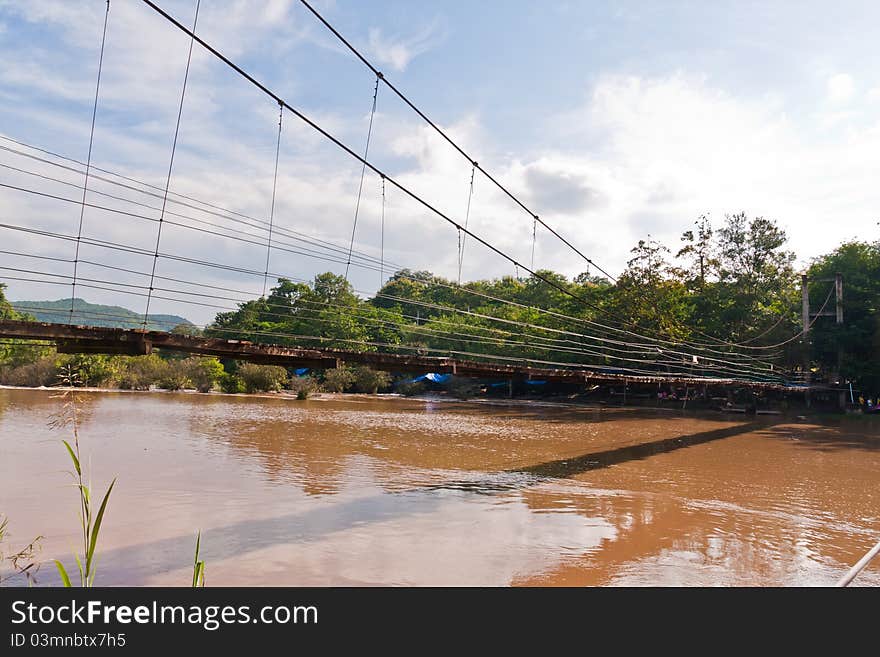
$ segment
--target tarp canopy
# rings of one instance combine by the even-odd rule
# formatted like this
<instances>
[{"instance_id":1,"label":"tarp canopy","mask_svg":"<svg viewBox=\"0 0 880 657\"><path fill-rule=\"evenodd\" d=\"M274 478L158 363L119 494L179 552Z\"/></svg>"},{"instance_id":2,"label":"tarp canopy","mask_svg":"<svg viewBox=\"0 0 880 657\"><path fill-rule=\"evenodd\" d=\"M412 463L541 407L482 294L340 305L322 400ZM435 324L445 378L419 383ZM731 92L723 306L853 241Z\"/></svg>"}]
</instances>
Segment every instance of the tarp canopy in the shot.
<instances>
[{"instance_id":1,"label":"tarp canopy","mask_svg":"<svg viewBox=\"0 0 880 657\"><path fill-rule=\"evenodd\" d=\"M451 378L451 374L428 373L403 382L405 383L414 383L426 380L440 384L446 383Z\"/></svg>"}]
</instances>

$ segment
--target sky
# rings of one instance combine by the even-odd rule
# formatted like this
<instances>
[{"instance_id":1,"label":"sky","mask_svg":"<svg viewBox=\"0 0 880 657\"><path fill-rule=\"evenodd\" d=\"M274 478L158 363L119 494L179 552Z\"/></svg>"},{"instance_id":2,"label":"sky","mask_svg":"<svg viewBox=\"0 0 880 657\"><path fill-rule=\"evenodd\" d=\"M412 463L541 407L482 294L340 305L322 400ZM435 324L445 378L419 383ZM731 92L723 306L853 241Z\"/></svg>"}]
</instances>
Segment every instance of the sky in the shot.
<instances>
[{"instance_id":1,"label":"sky","mask_svg":"<svg viewBox=\"0 0 880 657\"><path fill-rule=\"evenodd\" d=\"M681 234L703 213L718 225L727 213L774 218L786 231L800 267L848 239L876 240L880 218L880 78L874 25L880 24L880 5L872 2L504 2L315 0L315 7L410 99L500 182L603 269L619 275L637 241L650 235L677 251ZM160 257L156 272L164 286L212 294L214 299L157 291L150 311L180 314L202 323L262 289L266 258L265 231L276 186L273 224L284 232L270 255L269 272L307 280L322 271L343 272L360 187L361 165L289 112L283 117L277 180L274 175L279 106L196 44L189 72L169 190L198 200L166 205L172 219L221 232L231 225L255 235L239 242L165 222L159 251L248 270L242 273ZM111 0L91 164L155 186L154 195L92 179L86 201L142 215L136 218L87 206L82 215L78 297L142 310L152 256L98 247L93 240L105 240L153 253L171 154L190 40L139 0ZM0 135L83 162L87 159L105 0L0 0ZM375 78L298 0L201 0L196 33L356 152L364 151ZM75 242L19 229L77 235L83 178L76 165L0 138L0 182L73 200L63 201L0 186L0 224L0 248L11 299L68 298ZM460 223L465 221L472 166L385 87L380 85L368 157L380 169ZM387 183L383 233L381 179L368 171L364 179L355 234L356 249L388 263L457 277L458 231ZM478 172L467 227L525 265L532 261L532 218ZM533 264L572 276L595 269L539 226ZM464 242L463 280L517 273L513 265L468 239ZM350 279L365 296L378 288L380 271L352 265ZM333 242L339 263L315 258L294 236ZM192 25L196 0L157 0L164 9L187 25ZM12 269L59 274L56 284L19 281L36 275ZM201 202L224 208L251 225L232 224Z\"/></svg>"}]
</instances>

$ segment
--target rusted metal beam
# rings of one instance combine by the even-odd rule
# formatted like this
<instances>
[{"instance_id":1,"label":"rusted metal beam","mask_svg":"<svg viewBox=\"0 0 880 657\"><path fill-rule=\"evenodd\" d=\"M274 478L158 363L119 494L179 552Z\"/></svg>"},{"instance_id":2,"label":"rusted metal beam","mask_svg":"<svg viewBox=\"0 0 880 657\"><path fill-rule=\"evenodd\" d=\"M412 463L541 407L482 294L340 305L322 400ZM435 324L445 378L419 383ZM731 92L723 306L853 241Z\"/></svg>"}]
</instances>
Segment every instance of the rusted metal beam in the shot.
<instances>
[{"instance_id":1,"label":"rusted metal beam","mask_svg":"<svg viewBox=\"0 0 880 657\"><path fill-rule=\"evenodd\" d=\"M781 390L788 388L779 384L719 378L680 377L620 374L576 368L544 368L531 366L524 360L522 365L504 364L482 361L382 352L360 352L327 348L320 349L292 347L134 329L68 325L0 319L0 337L56 341L59 351L66 353L101 353L134 355L149 354L154 349L159 349L289 367L308 367L318 369L332 369L347 363L363 364L379 370L398 372L427 372L448 373L475 378L530 379L579 384L604 382L624 384L641 383L704 384L726 386L734 385L756 389Z\"/></svg>"}]
</instances>

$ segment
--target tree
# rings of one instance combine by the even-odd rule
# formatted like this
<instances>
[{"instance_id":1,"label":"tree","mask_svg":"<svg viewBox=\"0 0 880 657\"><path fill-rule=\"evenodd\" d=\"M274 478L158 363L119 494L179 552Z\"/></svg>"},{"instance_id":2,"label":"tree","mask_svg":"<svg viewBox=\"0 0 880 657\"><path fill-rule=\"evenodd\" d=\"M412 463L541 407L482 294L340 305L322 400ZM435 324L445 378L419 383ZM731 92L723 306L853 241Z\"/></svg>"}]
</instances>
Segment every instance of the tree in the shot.
<instances>
[{"instance_id":1,"label":"tree","mask_svg":"<svg viewBox=\"0 0 880 657\"><path fill-rule=\"evenodd\" d=\"M633 256L628 262L627 268L619 278L611 300L613 314L627 321L630 329L635 328L665 338L680 338L687 335L686 325L691 316L691 308L685 285L675 277L675 270L670 264L668 258L671 252L667 247L649 236L647 240L640 240L631 250Z\"/></svg>"},{"instance_id":2,"label":"tree","mask_svg":"<svg viewBox=\"0 0 880 657\"><path fill-rule=\"evenodd\" d=\"M783 248L788 236L773 220L760 217L749 220L744 212L726 216L726 222L718 232L717 261L713 262L717 282L701 291L702 302L697 305L702 329L713 335L738 342L759 334L782 319L781 328L786 331L795 306L795 279L793 267L794 253Z\"/></svg>"},{"instance_id":3,"label":"tree","mask_svg":"<svg viewBox=\"0 0 880 657\"><path fill-rule=\"evenodd\" d=\"M0 283L0 319L19 319L19 315L5 297L6 283Z\"/></svg>"},{"instance_id":4,"label":"tree","mask_svg":"<svg viewBox=\"0 0 880 657\"><path fill-rule=\"evenodd\" d=\"M717 268L718 262L715 252L715 244L713 240L714 232L709 216L703 214L694 222L696 230L687 230L682 235L680 240L686 244L676 253L676 258L683 258L687 260L687 265L682 273L692 288L701 289L705 286L708 276Z\"/></svg>"},{"instance_id":5,"label":"tree","mask_svg":"<svg viewBox=\"0 0 880 657\"><path fill-rule=\"evenodd\" d=\"M873 399L880 393L880 314L880 243L852 241L843 244L830 253L814 260L808 271L808 276L816 282L811 285L811 307L818 310L828 298L828 308L833 309L834 296L830 289L832 282L818 282L823 279L833 279L836 273L842 273L844 284L844 324L840 326L834 323L834 318L819 318L811 329L813 357L820 368L827 372L837 370L838 349L841 356L841 373L845 379L853 380Z\"/></svg>"}]
</instances>

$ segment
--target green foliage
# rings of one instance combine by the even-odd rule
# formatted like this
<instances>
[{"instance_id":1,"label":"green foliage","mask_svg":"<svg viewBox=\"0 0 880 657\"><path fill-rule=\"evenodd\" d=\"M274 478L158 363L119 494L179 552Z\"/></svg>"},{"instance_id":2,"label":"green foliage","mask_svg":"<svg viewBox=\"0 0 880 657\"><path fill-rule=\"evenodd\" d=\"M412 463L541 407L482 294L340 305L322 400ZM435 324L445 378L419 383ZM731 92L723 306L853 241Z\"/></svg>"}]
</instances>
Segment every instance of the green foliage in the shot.
<instances>
[{"instance_id":1,"label":"green foliage","mask_svg":"<svg viewBox=\"0 0 880 657\"><path fill-rule=\"evenodd\" d=\"M246 390L245 384L242 378L233 373L224 373L221 377L219 381L220 388L223 393L234 394L244 393Z\"/></svg>"},{"instance_id":2,"label":"green foliage","mask_svg":"<svg viewBox=\"0 0 880 657\"><path fill-rule=\"evenodd\" d=\"M19 317L18 313L14 310L12 306L6 298L5 295L6 284L0 282L0 319L18 319Z\"/></svg>"},{"instance_id":3,"label":"green foliage","mask_svg":"<svg viewBox=\"0 0 880 657\"><path fill-rule=\"evenodd\" d=\"M317 274L309 285L280 278L266 297L240 303L236 310L218 314L205 331L205 336L281 345L479 359L481 355L556 363L612 367L653 367L651 349L633 359L617 350L613 340L634 341L623 334L610 332L590 322L618 327L671 342L745 342L756 347L785 342L783 358L773 364L781 370L800 364L804 345L789 339L799 331L799 287L785 233L773 220L739 212L714 223L703 214L682 235L676 251L648 236L633 247L627 266L614 283L585 271L573 279L545 269L536 276L476 280L462 286L426 271L401 270L390 277L372 299L360 299L346 279L334 273ZM287 380L277 368L272 376L258 366L243 366L226 374L216 359L161 362L154 357L54 357L54 348L17 344L0 346L0 382L24 385L50 384L54 369L69 363L88 384L144 389L156 383L174 388L193 386L206 392L216 385L229 392L276 390ZM809 271L812 278L831 278L837 270L845 273L845 328L829 328L824 318L815 324L813 362L821 371L837 368L837 345L843 345L842 375L880 390L878 306L878 244L852 242L817 260ZM324 372L322 386L330 392L383 390L389 385L386 376L343 367ZM814 310L822 305L822 284L811 286ZM0 317L15 312L0 291ZM195 333L191 324L173 328L178 333ZM557 289L569 290L586 303Z\"/></svg>"},{"instance_id":4,"label":"green foliage","mask_svg":"<svg viewBox=\"0 0 880 657\"><path fill-rule=\"evenodd\" d=\"M812 309L817 312L827 300L826 311L834 311L834 296L831 290L835 273L842 274L844 285L843 303L844 324L838 327L834 317L819 317L811 330L815 363L830 371L837 370L838 349L841 357L841 373L843 377L856 380L868 397L876 398L880 392L880 301L880 242L869 243L853 241L845 243L830 253L815 260L809 269Z\"/></svg>"},{"instance_id":5,"label":"green foliage","mask_svg":"<svg viewBox=\"0 0 880 657\"><path fill-rule=\"evenodd\" d=\"M391 375L387 372L374 370L368 367L358 367L354 369L354 390L361 393L375 394L381 390L387 389L391 382Z\"/></svg>"},{"instance_id":6,"label":"green foliage","mask_svg":"<svg viewBox=\"0 0 880 657\"><path fill-rule=\"evenodd\" d=\"M395 387L395 392L404 396L416 396L422 394L426 390L424 383L420 382L415 382L411 383L407 381L401 381Z\"/></svg>"},{"instance_id":7,"label":"green foliage","mask_svg":"<svg viewBox=\"0 0 880 657\"><path fill-rule=\"evenodd\" d=\"M323 384L323 388L329 392L340 393L344 392L354 385L356 377L355 371L351 368L345 366L342 366L324 371Z\"/></svg>"},{"instance_id":8,"label":"green foliage","mask_svg":"<svg viewBox=\"0 0 880 657\"><path fill-rule=\"evenodd\" d=\"M289 389L296 394L297 399L302 400L308 399L310 395L320 390L321 386L313 377L307 376L299 377L295 376L290 379L288 385Z\"/></svg>"},{"instance_id":9,"label":"green foliage","mask_svg":"<svg viewBox=\"0 0 880 657\"><path fill-rule=\"evenodd\" d=\"M179 335L192 336L201 336L203 331L196 326L188 322L177 324L177 325L170 329L170 333Z\"/></svg>"},{"instance_id":10,"label":"green foliage","mask_svg":"<svg viewBox=\"0 0 880 657\"><path fill-rule=\"evenodd\" d=\"M87 386L101 386L109 383L117 378L118 368L117 360L111 356L100 354L69 354L59 356L56 361L56 367L59 372L66 371L74 372L77 377L78 385Z\"/></svg>"},{"instance_id":11,"label":"green foliage","mask_svg":"<svg viewBox=\"0 0 880 657\"><path fill-rule=\"evenodd\" d=\"M144 356L124 356L119 358L118 387L122 389L137 390L147 390L163 378L168 367L167 363L156 354L151 354Z\"/></svg>"},{"instance_id":12,"label":"green foliage","mask_svg":"<svg viewBox=\"0 0 880 657\"><path fill-rule=\"evenodd\" d=\"M224 369L222 364L216 357L192 357L182 361L189 381L200 392L209 392L221 380L224 375Z\"/></svg>"},{"instance_id":13,"label":"green foliage","mask_svg":"<svg viewBox=\"0 0 880 657\"><path fill-rule=\"evenodd\" d=\"M282 367L267 365L262 365L244 362L238 368L237 374L244 385L245 392L251 393L258 392L277 392L287 383L288 377L287 371Z\"/></svg>"},{"instance_id":14,"label":"green foliage","mask_svg":"<svg viewBox=\"0 0 880 657\"><path fill-rule=\"evenodd\" d=\"M56 358L52 356L44 356L33 362L10 367L0 367L0 384L6 385L36 387L54 385L57 381L57 373Z\"/></svg>"},{"instance_id":15,"label":"green foliage","mask_svg":"<svg viewBox=\"0 0 880 657\"><path fill-rule=\"evenodd\" d=\"M189 374L190 367L186 360L174 359L169 359L164 361L164 365L161 369L157 383L158 387L173 391L180 390L193 386Z\"/></svg>"}]
</instances>

